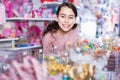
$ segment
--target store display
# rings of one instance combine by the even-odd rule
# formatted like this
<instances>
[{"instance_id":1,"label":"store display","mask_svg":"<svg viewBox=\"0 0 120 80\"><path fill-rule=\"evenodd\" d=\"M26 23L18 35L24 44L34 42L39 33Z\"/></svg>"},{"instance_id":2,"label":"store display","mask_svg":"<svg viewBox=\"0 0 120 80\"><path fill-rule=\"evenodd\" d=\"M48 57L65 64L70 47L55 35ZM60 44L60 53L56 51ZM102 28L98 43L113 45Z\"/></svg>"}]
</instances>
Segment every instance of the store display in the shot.
<instances>
[{"instance_id":1,"label":"store display","mask_svg":"<svg viewBox=\"0 0 120 80\"><path fill-rule=\"evenodd\" d=\"M77 79L77 80L81 79L86 80L91 78L91 80L95 80L100 79L107 80L108 78L110 79L114 79L115 75L114 73L117 73L118 76L115 77L118 78L119 76L119 56L118 58L119 52L113 51L115 43L113 45L109 45L112 47L110 48L109 48L108 44L104 44L110 42L108 41L112 42L111 40L107 38L107 41L105 42L104 38L103 40L104 46L107 46L105 47L101 46L103 45L98 45L103 43L99 42L96 41L97 43L88 41L90 40L83 40L83 44L80 46L80 49L75 49L79 47L71 48L68 56L62 56L60 52L56 54L44 55L45 60L47 60L48 64L48 74L52 76L54 75L61 74L62 72L63 76L65 73L66 75L62 77L68 78L69 77L74 80ZM82 50L85 48L89 48L89 50L85 51ZM94 43L95 45L96 43L97 47L93 46ZM113 77L110 77L110 75L113 75ZM84 67L85 69L86 72L84 72ZM89 73L89 69L90 69L91 73L90 71ZM86 43L87 47L85 45ZM68 68L65 67L68 66ZM91 71L91 67L92 69L92 71ZM110 72L112 71L113 73ZM119 44L118 42L117 44ZM110 50L110 54L109 52ZM52 64L54 65L51 65Z\"/></svg>"},{"instance_id":2,"label":"store display","mask_svg":"<svg viewBox=\"0 0 120 80\"><path fill-rule=\"evenodd\" d=\"M118 27L119 26L119 21L118 18L119 18L119 9L115 2L113 2L109 0L96 0L95 2L94 0L39 0L39 1L35 0L36 1L40 3L40 5L36 5L32 2L32 0L4 0L3 4L4 4L6 11L6 17L7 18L6 21L5 20L2 20L6 18L3 18L4 16L1 16L0 19L0 24L4 23L5 22L4 29L0 32L0 45L4 45L4 44L1 44L5 42L10 42L10 45L12 43L12 46L1 48L1 46L0 46L0 50L3 50L8 51L14 53L12 56L10 53L9 55L0 56L0 80L3 80L1 79L1 76L3 73L7 73L9 70L8 69L12 69L14 67L10 66L11 65L11 61L16 60L26 69L27 72L30 73L29 70L26 69L26 65L23 65L23 64L27 64L23 62L24 53L28 55L32 55L33 57L29 58L30 59L33 60L33 57L36 58L41 63L40 65L39 64L37 66L32 65L31 67L35 69L38 69L39 74L41 64L44 64L45 66L42 66L42 67L46 67L44 69L39 75L42 75L42 77L39 79L34 78L36 77L38 74L33 71L33 69L30 69L33 72L34 75L32 76L32 73L28 75L31 75L31 80L32 80L33 77L33 80L40 80L40 79L43 79L43 80L119 80L120 77L120 38L118 37L118 32L117 32L119 28ZM73 45L73 46L68 48L66 51L58 52L56 51L56 53L55 54L53 54L52 53L48 55L48 54L42 54L41 44L40 39L42 38L42 32L44 29L48 24L51 21L55 20L56 15L55 14L58 5L59 6L62 2L65 2L65 1L72 2L74 4L75 4L78 10L78 14L79 14L78 18L80 19L78 20L78 24L81 24L79 25L80 31L79 35L81 39L80 41L79 40L71 45ZM43 63L44 61L46 61L46 64ZM39 22L39 24L37 25L37 22ZM15 75L13 75L15 78L16 74ZM0 3L0 6L2 7ZM32 64L28 62L29 64ZM23 70L23 73L24 73L24 70ZM2 13L2 11L0 11Z\"/></svg>"}]
</instances>

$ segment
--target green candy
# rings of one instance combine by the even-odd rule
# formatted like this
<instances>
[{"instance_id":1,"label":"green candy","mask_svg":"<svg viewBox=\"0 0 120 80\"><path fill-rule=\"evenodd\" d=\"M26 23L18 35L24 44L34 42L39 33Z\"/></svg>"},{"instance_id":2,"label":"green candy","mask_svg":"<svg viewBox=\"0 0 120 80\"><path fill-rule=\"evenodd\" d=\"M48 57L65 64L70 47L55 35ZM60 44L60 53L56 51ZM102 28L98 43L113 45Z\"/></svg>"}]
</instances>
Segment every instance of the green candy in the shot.
<instances>
[{"instance_id":1,"label":"green candy","mask_svg":"<svg viewBox=\"0 0 120 80\"><path fill-rule=\"evenodd\" d=\"M90 42L88 42L88 46L92 49L94 49L95 48L93 44Z\"/></svg>"}]
</instances>

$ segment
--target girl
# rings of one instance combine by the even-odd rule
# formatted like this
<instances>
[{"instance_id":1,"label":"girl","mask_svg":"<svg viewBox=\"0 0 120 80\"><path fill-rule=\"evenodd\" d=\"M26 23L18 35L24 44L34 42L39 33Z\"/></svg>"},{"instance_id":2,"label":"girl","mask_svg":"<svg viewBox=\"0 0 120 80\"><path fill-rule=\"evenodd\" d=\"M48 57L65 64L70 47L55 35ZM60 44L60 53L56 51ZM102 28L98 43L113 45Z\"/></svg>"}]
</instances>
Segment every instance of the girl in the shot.
<instances>
[{"instance_id":1,"label":"girl","mask_svg":"<svg viewBox=\"0 0 120 80\"><path fill-rule=\"evenodd\" d=\"M78 30L76 22L77 12L76 7L71 3L69 3L65 2L67 3L62 3L58 8L57 12L56 13L57 16L56 21L53 22L49 24L47 28L45 30L43 34L42 45L43 43L43 53L47 54L48 53L53 53L57 51L58 53L58 51L62 51L66 50L67 45L71 44L71 43L76 41L79 37L78 36L78 32L77 32Z\"/></svg>"}]
</instances>

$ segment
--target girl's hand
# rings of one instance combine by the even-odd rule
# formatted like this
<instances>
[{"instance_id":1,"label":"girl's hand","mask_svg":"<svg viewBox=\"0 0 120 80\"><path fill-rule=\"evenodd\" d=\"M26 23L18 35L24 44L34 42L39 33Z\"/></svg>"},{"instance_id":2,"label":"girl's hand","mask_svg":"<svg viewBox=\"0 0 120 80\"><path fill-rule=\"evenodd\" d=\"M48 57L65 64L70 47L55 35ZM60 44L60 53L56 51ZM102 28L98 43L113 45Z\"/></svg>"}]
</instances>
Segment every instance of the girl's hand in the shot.
<instances>
[{"instance_id":1,"label":"girl's hand","mask_svg":"<svg viewBox=\"0 0 120 80\"><path fill-rule=\"evenodd\" d=\"M74 41L68 41L65 45L65 49L68 50L74 47Z\"/></svg>"},{"instance_id":2,"label":"girl's hand","mask_svg":"<svg viewBox=\"0 0 120 80\"><path fill-rule=\"evenodd\" d=\"M79 39L75 41L68 41L65 45L65 49L69 51L70 49L79 48L83 45L83 42Z\"/></svg>"}]
</instances>

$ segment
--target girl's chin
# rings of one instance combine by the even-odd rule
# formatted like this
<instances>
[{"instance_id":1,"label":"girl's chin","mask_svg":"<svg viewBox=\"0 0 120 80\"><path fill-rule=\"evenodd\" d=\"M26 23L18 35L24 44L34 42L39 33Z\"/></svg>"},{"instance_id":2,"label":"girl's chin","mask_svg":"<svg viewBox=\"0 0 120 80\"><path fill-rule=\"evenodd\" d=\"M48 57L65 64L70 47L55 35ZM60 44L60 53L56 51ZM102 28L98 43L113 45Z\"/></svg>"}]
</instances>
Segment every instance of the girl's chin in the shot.
<instances>
[{"instance_id":1,"label":"girl's chin","mask_svg":"<svg viewBox=\"0 0 120 80\"><path fill-rule=\"evenodd\" d=\"M69 31L70 29L70 27L66 27L62 28L64 31Z\"/></svg>"},{"instance_id":2,"label":"girl's chin","mask_svg":"<svg viewBox=\"0 0 120 80\"><path fill-rule=\"evenodd\" d=\"M66 32L68 32L72 29L67 28L63 28L63 29L60 28L61 31Z\"/></svg>"},{"instance_id":3,"label":"girl's chin","mask_svg":"<svg viewBox=\"0 0 120 80\"><path fill-rule=\"evenodd\" d=\"M71 29L67 30L61 30L64 32L69 32L70 30Z\"/></svg>"}]
</instances>

